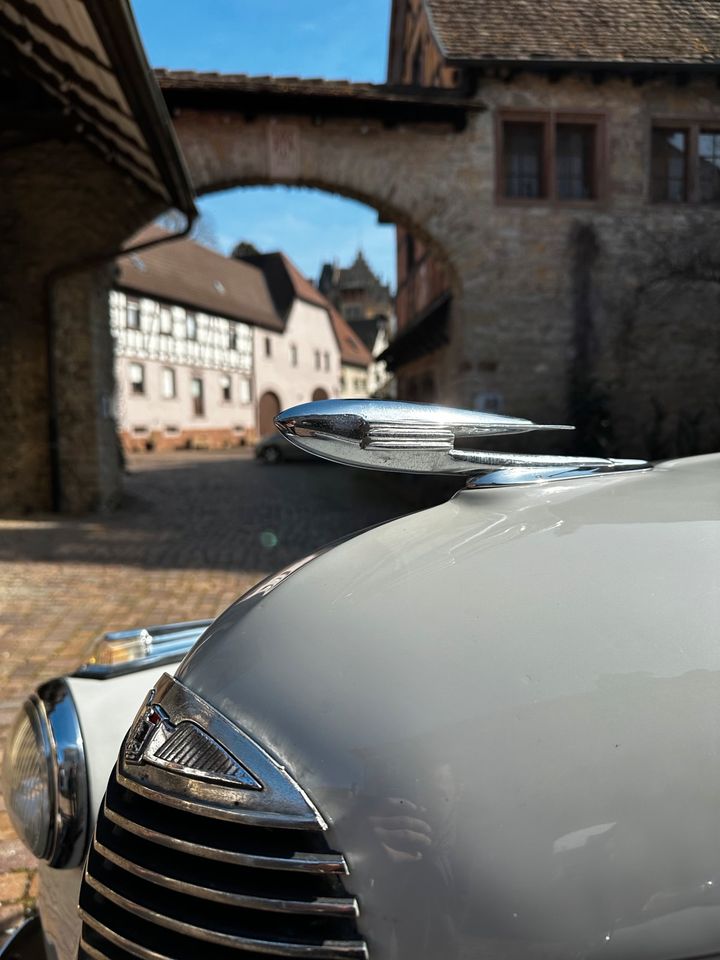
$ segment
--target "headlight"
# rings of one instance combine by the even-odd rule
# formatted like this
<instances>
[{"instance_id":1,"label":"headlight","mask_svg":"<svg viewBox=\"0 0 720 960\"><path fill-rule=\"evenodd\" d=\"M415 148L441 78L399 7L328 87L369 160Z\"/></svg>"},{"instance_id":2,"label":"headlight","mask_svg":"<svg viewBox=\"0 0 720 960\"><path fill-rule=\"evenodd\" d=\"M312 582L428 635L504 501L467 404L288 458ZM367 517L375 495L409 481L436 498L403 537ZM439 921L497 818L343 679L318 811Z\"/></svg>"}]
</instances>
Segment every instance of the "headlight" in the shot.
<instances>
[{"instance_id":1,"label":"headlight","mask_svg":"<svg viewBox=\"0 0 720 960\"><path fill-rule=\"evenodd\" d=\"M88 827L88 791L83 742L78 717L68 684L63 678L44 684L23 705L14 724L6 747L3 774L3 792L9 816L19 836L34 855L49 862L53 867L71 867L81 863L86 850Z\"/></svg>"}]
</instances>

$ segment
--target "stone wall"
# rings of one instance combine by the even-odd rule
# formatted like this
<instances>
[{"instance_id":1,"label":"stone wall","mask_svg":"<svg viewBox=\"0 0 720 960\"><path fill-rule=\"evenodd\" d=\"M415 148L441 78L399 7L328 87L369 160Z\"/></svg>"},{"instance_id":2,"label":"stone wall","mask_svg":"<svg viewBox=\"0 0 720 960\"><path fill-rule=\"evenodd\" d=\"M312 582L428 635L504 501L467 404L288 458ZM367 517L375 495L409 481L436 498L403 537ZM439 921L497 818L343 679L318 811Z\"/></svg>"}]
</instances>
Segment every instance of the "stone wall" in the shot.
<instances>
[{"instance_id":1,"label":"stone wall","mask_svg":"<svg viewBox=\"0 0 720 960\"><path fill-rule=\"evenodd\" d=\"M52 414L50 361L55 381L59 505L64 511L81 512L111 504L119 492L121 471L112 413L113 375L107 300L111 268L96 263L81 272L61 272L84 258L114 252L136 230L160 212L160 202L82 143L50 141L8 151L0 156L0 436L0 514L50 510L54 502L50 451Z\"/></svg>"},{"instance_id":2,"label":"stone wall","mask_svg":"<svg viewBox=\"0 0 720 960\"><path fill-rule=\"evenodd\" d=\"M577 421L576 443L585 450L605 449L617 455L659 455L711 449L719 442L720 410L714 400L720 357L717 329L719 288L713 258L720 214L714 207L651 204L648 199L650 129L653 119L702 117L720 122L720 91L713 77L693 78L681 86L666 78L639 84L616 77L597 83L589 76L549 77L521 74L511 80L482 80L476 95L486 109L472 115L463 132L425 125L384 128L380 123L337 119L315 124L308 118L259 117L251 122L233 112L184 110L174 121L198 193L237 185L274 182L314 186L361 200L413 233L443 266L453 296L450 346L433 357L437 401L471 407L478 395L499 394L505 412L552 422ZM496 126L498 110L551 110L604 115L607 138L605 199L596 202L504 204L496 199ZM689 238L701 251L707 269L698 272L687 252ZM282 127L285 152L275 155L273 128Z\"/></svg>"}]
</instances>

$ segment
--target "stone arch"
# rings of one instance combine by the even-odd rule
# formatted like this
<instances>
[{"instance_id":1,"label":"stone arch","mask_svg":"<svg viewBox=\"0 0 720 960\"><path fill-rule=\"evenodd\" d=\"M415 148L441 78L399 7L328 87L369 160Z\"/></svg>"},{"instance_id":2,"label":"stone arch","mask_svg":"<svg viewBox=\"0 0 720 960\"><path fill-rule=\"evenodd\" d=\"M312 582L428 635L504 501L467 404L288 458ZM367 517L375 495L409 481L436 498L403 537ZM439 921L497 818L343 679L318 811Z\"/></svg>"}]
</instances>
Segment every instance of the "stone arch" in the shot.
<instances>
[{"instance_id":1,"label":"stone arch","mask_svg":"<svg viewBox=\"0 0 720 960\"><path fill-rule=\"evenodd\" d=\"M428 134L424 129L410 129L403 133L373 123L349 126L349 121L328 119L318 126L310 117L294 117L280 120L266 115L251 120L213 110L182 109L173 120L197 195L253 186L284 186L314 189L355 200L376 210L381 220L401 226L417 237L446 269L453 295L461 295L463 281L461 259L468 229L472 229L472 214L462 196L450 202L457 183L438 181L437 168L452 168L452 148L458 134L448 135L444 128ZM287 149L276 156L272 147L274 131L284 131Z\"/></svg>"},{"instance_id":2,"label":"stone arch","mask_svg":"<svg viewBox=\"0 0 720 960\"><path fill-rule=\"evenodd\" d=\"M311 397L312 401L317 401L329 399L329 394L325 389L321 387L317 387L313 392Z\"/></svg>"},{"instance_id":3,"label":"stone arch","mask_svg":"<svg viewBox=\"0 0 720 960\"><path fill-rule=\"evenodd\" d=\"M274 419L281 410L281 403L277 394L269 390L263 393L260 398L258 408L258 416L259 432L261 436L274 433Z\"/></svg>"},{"instance_id":4,"label":"stone arch","mask_svg":"<svg viewBox=\"0 0 720 960\"><path fill-rule=\"evenodd\" d=\"M280 115L224 107L219 101L207 100L203 103L173 101L173 122L195 190L201 195L242 187L277 185L313 188L364 203L378 212L380 219L405 228L427 248L435 261L443 265L452 297L446 312L447 347L440 343L431 357L438 374L437 402L464 405L480 389L487 389L486 374L478 374L475 357L495 359L496 312L485 305L483 289L495 270L491 256L485 253L478 260L478 236L487 220L478 204L478 192L488 187L479 170L477 155L488 149L488 122L473 118L462 131L447 123L389 123L356 117Z\"/></svg>"}]
</instances>

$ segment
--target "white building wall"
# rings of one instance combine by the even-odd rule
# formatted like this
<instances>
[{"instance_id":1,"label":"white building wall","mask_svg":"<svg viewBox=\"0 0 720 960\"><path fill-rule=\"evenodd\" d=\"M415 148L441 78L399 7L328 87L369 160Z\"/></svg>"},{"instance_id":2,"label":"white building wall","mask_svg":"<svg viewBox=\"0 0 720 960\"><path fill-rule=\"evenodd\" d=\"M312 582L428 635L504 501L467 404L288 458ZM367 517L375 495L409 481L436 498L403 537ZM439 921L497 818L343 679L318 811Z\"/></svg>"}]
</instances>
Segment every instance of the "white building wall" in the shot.
<instances>
[{"instance_id":1,"label":"white building wall","mask_svg":"<svg viewBox=\"0 0 720 960\"><path fill-rule=\"evenodd\" d=\"M284 334L277 334L255 327L255 366L256 390L258 401L266 391L273 393L278 397L281 409L312 400L315 390L324 390L328 397L337 397L340 393L341 368L340 353L328 312L321 307L296 299L291 307ZM293 347L297 350L296 363L293 362ZM266 342L271 346L268 356Z\"/></svg>"},{"instance_id":2,"label":"white building wall","mask_svg":"<svg viewBox=\"0 0 720 960\"><path fill-rule=\"evenodd\" d=\"M228 319L163 304L149 298L128 297L124 292L112 291L110 304L111 327L116 349L117 417L119 430L139 439L156 434L168 440L183 434L201 434L210 431L230 431L238 440L255 429L255 407L253 391L253 331L249 325ZM139 329L127 328L128 301L139 303ZM197 412L192 393L192 379L201 380L203 393L203 412ZM163 373L166 368L174 371L175 396L164 396ZM132 382L133 364L141 365L143 373L143 392L134 392ZM195 321L196 332L194 340L188 337L188 319ZM223 396L224 378L229 378L230 399Z\"/></svg>"}]
</instances>

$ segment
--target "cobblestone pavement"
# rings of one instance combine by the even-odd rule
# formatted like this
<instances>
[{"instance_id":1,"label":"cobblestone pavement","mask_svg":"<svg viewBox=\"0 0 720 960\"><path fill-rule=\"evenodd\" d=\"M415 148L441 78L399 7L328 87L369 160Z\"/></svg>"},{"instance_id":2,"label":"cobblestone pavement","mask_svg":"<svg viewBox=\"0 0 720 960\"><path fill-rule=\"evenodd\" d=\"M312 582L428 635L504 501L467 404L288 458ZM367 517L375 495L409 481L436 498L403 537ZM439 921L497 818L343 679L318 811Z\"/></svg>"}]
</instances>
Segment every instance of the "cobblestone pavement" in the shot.
<instances>
[{"instance_id":1,"label":"cobblestone pavement","mask_svg":"<svg viewBox=\"0 0 720 960\"><path fill-rule=\"evenodd\" d=\"M82 660L93 638L105 630L214 616L262 576L347 533L407 512L418 488L414 478L403 478L388 486L385 477L313 461L266 466L242 452L153 454L130 457L125 502L117 512L104 518L0 520L0 739L5 733L25 695L42 680L73 670ZM35 893L34 861L15 837L0 797L0 931L11 927L31 904ZM423 499L441 499L443 495L431 486Z\"/></svg>"}]
</instances>

